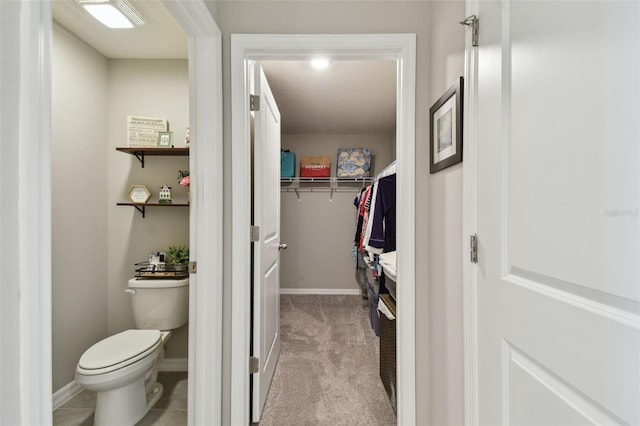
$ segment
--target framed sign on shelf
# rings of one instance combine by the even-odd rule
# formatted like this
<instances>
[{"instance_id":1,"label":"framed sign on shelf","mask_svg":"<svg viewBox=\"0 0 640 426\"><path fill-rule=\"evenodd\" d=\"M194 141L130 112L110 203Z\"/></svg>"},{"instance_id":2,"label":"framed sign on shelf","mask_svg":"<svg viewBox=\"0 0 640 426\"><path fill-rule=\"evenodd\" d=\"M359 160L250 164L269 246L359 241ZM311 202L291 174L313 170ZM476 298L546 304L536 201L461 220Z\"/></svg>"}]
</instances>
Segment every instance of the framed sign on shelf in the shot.
<instances>
[{"instance_id":1,"label":"framed sign on shelf","mask_svg":"<svg viewBox=\"0 0 640 426\"><path fill-rule=\"evenodd\" d=\"M147 202L151 196L151 193L145 185L133 185L128 192L129 198L133 203L142 204L147 203Z\"/></svg>"},{"instance_id":2,"label":"framed sign on shelf","mask_svg":"<svg viewBox=\"0 0 640 426\"><path fill-rule=\"evenodd\" d=\"M158 131L157 142L157 147L160 148L172 148L173 146L173 132L165 131L160 131L159 133Z\"/></svg>"},{"instance_id":3,"label":"framed sign on shelf","mask_svg":"<svg viewBox=\"0 0 640 426\"><path fill-rule=\"evenodd\" d=\"M434 173L463 161L462 160L463 92L463 77L459 77L458 81L443 94L430 109L430 173Z\"/></svg>"},{"instance_id":4,"label":"framed sign on shelf","mask_svg":"<svg viewBox=\"0 0 640 426\"><path fill-rule=\"evenodd\" d=\"M163 132L168 130L168 120L161 118L157 118L134 116L127 116L127 142L129 147L156 147L158 132Z\"/></svg>"}]
</instances>

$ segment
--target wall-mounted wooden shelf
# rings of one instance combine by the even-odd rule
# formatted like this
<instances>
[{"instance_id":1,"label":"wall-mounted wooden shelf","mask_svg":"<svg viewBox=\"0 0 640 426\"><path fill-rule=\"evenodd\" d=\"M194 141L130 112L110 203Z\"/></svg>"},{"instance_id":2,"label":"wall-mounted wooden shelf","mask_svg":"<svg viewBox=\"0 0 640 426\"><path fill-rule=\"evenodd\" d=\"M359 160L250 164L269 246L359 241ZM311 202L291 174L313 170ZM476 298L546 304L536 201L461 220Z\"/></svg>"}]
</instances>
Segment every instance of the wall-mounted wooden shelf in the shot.
<instances>
[{"instance_id":1,"label":"wall-mounted wooden shelf","mask_svg":"<svg viewBox=\"0 0 640 426\"><path fill-rule=\"evenodd\" d=\"M160 203L155 201L153 202L143 203L121 202L116 203L119 206L131 206L135 208L139 211L144 219L145 217L146 207L188 207L191 205L187 202L181 201L169 203Z\"/></svg>"},{"instance_id":2,"label":"wall-mounted wooden shelf","mask_svg":"<svg viewBox=\"0 0 640 426\"><path fill-rule=\"evenodd\" d=\"M140 162L143 169L144 167L145 155L156 156L189 156L189 147L179 148L161 148L151 147L147 148L141 147L116 147L116 150L125 153L135 156ZM118 206L131 206L140 212L143 218L145 218L146 212L146 207L189 207L189 203L186 198L175 200L171 203L159 203L157 199L144 203L122 202L117 203Z\"/></svg>"},{"instance_id":3,"label":"wall-mounted wooden shelf","mask_svg":"<svg viewBox=\"0 0 640 426\"><path fill-rule=\"evenodd\" d=\"M189 156L189 147L179 148L159 148L151 147L147 148L141 147L116 147L117 151L123 152L135 156L140 162L143 169L144 167L145 156Z\"/></svg>"}]
</instances>

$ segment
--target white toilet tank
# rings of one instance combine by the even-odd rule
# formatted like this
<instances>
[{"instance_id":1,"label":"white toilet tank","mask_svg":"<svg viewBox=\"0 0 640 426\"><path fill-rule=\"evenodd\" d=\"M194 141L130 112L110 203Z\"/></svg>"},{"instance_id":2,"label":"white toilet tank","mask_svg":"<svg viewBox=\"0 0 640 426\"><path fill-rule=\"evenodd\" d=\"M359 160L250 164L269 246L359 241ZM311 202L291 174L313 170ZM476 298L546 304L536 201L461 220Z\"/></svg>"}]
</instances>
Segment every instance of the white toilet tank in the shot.
<instances>
[{"instance_id":1,"label":"white toilet tank","mask_svg":"<svg viewBox=\"0 0 640 426\"><path fill-rule=\"evenodd\" d=\"M188 322L189 278L180 280L170 279L141 279L131 278L128 283L128 291L131 295L131 299L135 325L139 329L173 330L184 325Z\"/></svg>"}]
</instances>

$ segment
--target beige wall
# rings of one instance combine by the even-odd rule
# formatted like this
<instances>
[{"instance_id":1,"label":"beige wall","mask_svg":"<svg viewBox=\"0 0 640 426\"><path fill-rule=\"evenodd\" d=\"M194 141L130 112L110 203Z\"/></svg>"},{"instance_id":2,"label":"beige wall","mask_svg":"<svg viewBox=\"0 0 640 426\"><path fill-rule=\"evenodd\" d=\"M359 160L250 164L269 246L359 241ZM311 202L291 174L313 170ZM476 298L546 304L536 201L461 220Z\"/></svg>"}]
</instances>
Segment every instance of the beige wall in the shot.
<instances>
[{"instance_id":1,"label":"beige wall","mask_svg":"<svg viewBox=\"0 0 640 426\"><path fill-rule=\"evenodd\" d=\"M417 241L422 246L416 252L416 264L420 266L416 281L417 327L416 344L418 356L416 374L417 417L419 424L429 424L428 409L429 396L428 373L428 357L429 347L427 323L429 319L426 307L428 296L428 276L424 269L429 259L424 242L427 234L428 194L428 151L425 145L428 135L428 109L430 101L428 94L429 1L274 1L263 0L259 1L220 1L217 21L223 33L223 66L224 112L231 110L230 37L233 33L415 33L417 37L416 126L416 173ZM224 311L223 372L223 424L229 424L230 402L229 398L230 382L229 370L230 362L230 310ZM230 218L231 194L231 170L228 166L225 170L225 252L231 252ZM224 157L226 166L231 163L231 114L225 114L224 121L225 138ZM228 255L225 259L225 276L224 306L230 306L231 260Z\"/></svg>"},{"instance_id":2,"label":"beige wall","mask_svg":"<svg viewBox=\"0 0 640 426\"><path fill-rule=\"evenodd\" d=\"M188 169L188 157L146 157L144 169L135 157L116 151L116 147L127 145L126 122L128 114L169 119L170 128L174 133L174 146L184 146L184 137L188 122L188 69L186 60L141 60L120 59L109 61L109 101L107 110L109 129L107 148L109 162L108 179L108 205L110 229L108 241L109 251L108 300L109 305L108 330L110 334L134 327L129 295L124 292L128 281L134 274L134 263L146 260L149 252L166 249L171 244L189 245L189 212L187 207L158 208L147 208L145 219L132 207L115 206L117 202L126 200L127 192L131 184L145 184L156 198L160 187L165 184L173 188L173 198L186 198L188 192L177 183L177 173L179 169ZM187 357L188 326L176 331L165 347L167 358Z\"/></svg>"},{"instance_id":3,"label":"beige wall","mask_svg":"<svg viewBox=\"0 0 640 426\"><path fill-rule=\"evenodd\" d=\"M334 193L331 200L329 192L300 192L300 201L294 192L281 192L281 241L286 242L290 249L281 252L281 289L349 289L358 291L359 287L355 279L355 264L351 254L355 229L354 218L355 207L353 201L359 190L357 186L348 192ZM282 134L281 147L296 152L296 175L299 175L299 167L301 156L314 156L327 155L332 158L331 173L333 177L336 173L336 159L338 148L369 147L376 159L373 163L372 176L391 162L395 155L394 137L390 134L354 134L350 135L330 134Z\"/></svg>"},{"instance_id":4,"label":"beige wall","mask_svg":"<svg viewBox=\"0 0 640 426\"><path fill-rule=\"evenodd\" d=\"M53 49L52 195L53 209L52 218L53 240L52 335L53 393L72 381L77 361L87 348L107 336L134 326L128 295L124 291L127 281L134 273L134 263L145 260L149 251L165 249L169 244L188 244L189 208L148 208L145 220L131 207L117 207L116 202L126 200L126 192L131 184L146 184L156 196L159 186L166 183L174 188L174 197L186 197L186 190L177 184L177 169L188 169L188 157L147 157L143 170L135 157L114 151L116 146L126 146L126 115L135 115L164 117L169 119L176 146L182 145L188 121L188 72L186 60L109 60L56 24L54 28ZM187 326L178 330L166 346L166 358L187 358Z\"/></svg>"},{"instance_id":5,"label":"beige wall","mask_svg":"<svg viewBox=\"0 0 640 426\"><path fill-rule=\"evenodd\" d=\"M107 336L107 277L108 273L107 244L108 225L107 216L107 124L106 119L108 62L103 56L56 24L53 32L52 97L52 329L53 392L72 381L77 362L84 351L95 342Z\"/></svg>"},{"instance_id":6,"label":"beige wall","mask_svg":"<svg viewBox=\"0 0 640 426\"><path fill-rule=\"evenodd\" d=\"M436 425L459 425L464 423L463 343L462 280L462 164L458 164L430 176L428 208L429 216L428 240L429 250L429 345L432 349L430 353L430 423ZM429 70L430 92L429 106L433 104L464 72L464 29L456 24L464 15L464 1L432 1L430 23L430 65Z\"/></svg>"}]
</instances>

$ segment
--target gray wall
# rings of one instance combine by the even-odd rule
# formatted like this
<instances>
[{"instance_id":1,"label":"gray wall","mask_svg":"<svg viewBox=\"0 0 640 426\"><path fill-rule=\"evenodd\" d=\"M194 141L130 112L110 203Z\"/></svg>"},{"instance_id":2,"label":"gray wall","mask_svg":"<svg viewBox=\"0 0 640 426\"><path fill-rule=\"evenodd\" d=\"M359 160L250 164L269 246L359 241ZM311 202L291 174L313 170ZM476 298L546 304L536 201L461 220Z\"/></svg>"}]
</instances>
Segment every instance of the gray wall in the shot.
<instances>
[{"instance_id":1,"label":"gray wall","mask_svg":"<svg viewBox=\"0 0 640 426\"><path fill-rule=\"evenodd\" d=\"M351 254L355 226L353 201L360 189L356 186L349 192L334 193L332 201L328 192L300 192L300 201L294 192L281 192L281 241L286 242L290 249L281 252L281 289L345 289L358 290L358 285L355 279L355 264ZM354 134L350 135L330 134L283 134L281 141L282 148L291 150L296 153L296 175L299 175L299 166L302 156L314 156L327 155L331 157L331 175L336 176L336 159L338 148L369 147L375 158L373 162L372 176L391 162L395 157L394 135L388 134Z\"/></svg>"},{"instance_id":2,"label":"gray wall","mask_svg":"<svg viewBox=\"0 0 640 426\"><path fill-rule=\"evenodd\" d=\"M178 169L188 169L188 157L146 157L144 169L135 157L115 151L116 147L127 145L126 132L126 121L128 114L169 119L170 128L174 133L174 146L184 146L184 137L188 122L188 68L186 60L142 60L118 59L109 61L109 100L107 113L109 126L108 153L109 162L108 179L109 236L108 315L108 332L112 334L134 327L129 295L124 292L128 281L134 274L134 263L146 260L149 252L166 249L171 244L189 245L189 210L185 207L159 208L147 208L145 219L132 207L116 206L116 202L126 200L127 192L131 184L145 184L156 198L160 187L165 184L172 187L173 198L187 198L187 190L177 183ZM165 347L165 358L182 358L187 356L188 326L177 329Z\"/></svg>"},{"instance_id":3,"label":"gray wall","mask_svg":"<svg viewBox=\"0 0 640 426\"><path fill-rule=\"evenodd\" d=\"M231 111L230 48L230 34L238 33L415 33L417 37L416 126L416 159L416 176L417 242L422 245L416 252L416 264L421 267L416 276L417 331L416 342L418 356L416 374L417 419L419 424L429 424L429 408L428 355L429 351L428 328L428 276L424 269L429 259L426 243L428 228L428 151L425 145L428 137L429 80L428 76L429 38L429 1L280 1L220 1L217 21L223 33L223 64L224 110ZM223 424L229 424L230 402L229 398L230 382L229 370L230 362L230 310L224 312L223 372ZM231 251L230 217L231 195L231 170L229 166L225 171L225 252ZM225 165L231 164L231 114L225 114L224 121L225 138L224 157ZM231 260L228 255L225 259L225 281L224 306L230 306ZM457 21L451 25L458 26Z\"/></svg>"},{"instance_id":4,"label":"gray wall","mask_svg":"<svg viewBox=\"0 0 640 426\"><path fill-rule=\"evenodd\" d=\"M114 151L116 146L126 146L126 115L137 115L168 118L174 134L174 145L181 146L188 123L188 72L186 60L109 60L56 24L53 42L53 141L52 146L53 180L52 185L53 207L52 219L53 237L52 337L53 341L53 392L72 382L77 361L87 348L107 336L134 326L128 295L124 291L127 281L134 273L134 263L146 259L148 252L167 248L169 244L188 244L189 217L187 208L148 208L145 220L131 207L117 207L116 202L125 200L130 184L146 184L155 195L163 183L174 188L174 197L186 197L186 190L177 184L177 169L188 169L188 157L147 157L144 170L135 157ZM187 358L187 326L176 331L166 346L166 358Z\"/></svg>"},{"instance_id":5,"label":"gray wall","mask_svg":"<svg viewBox=\"0 0 640 426\"><path fill-rule=\"evenodd\" d=\"M72 381L77 362L84 351L94 343L107 336L107 284L108 268L107 245L108 224L107 215L107 86L108 62L103 56L56 24L53 31L52 96L52 287L52 335L53 391L58 390Z\"/></svg>"},{"instance_id":6,"label":"gray wall","mask_svg":"<svg viewBox=\"0 0 640 426\"><path fill-rule=\"evenodd\" d=\"M428 234L429 258L428 278L429 282L429 317L430 375L429 379L430 391L430 423L440 425L459 425L464 423L463 343L462 276L463 246L462 223L462 163L430 175L429 184L428 214L429 220ZM432 1L431 5L430 28L430 64L429 71L430 95L428 104L432 105L464 72L464 30L456 23L464 18L464 1Z\"/></svg>"}]
</instances>

